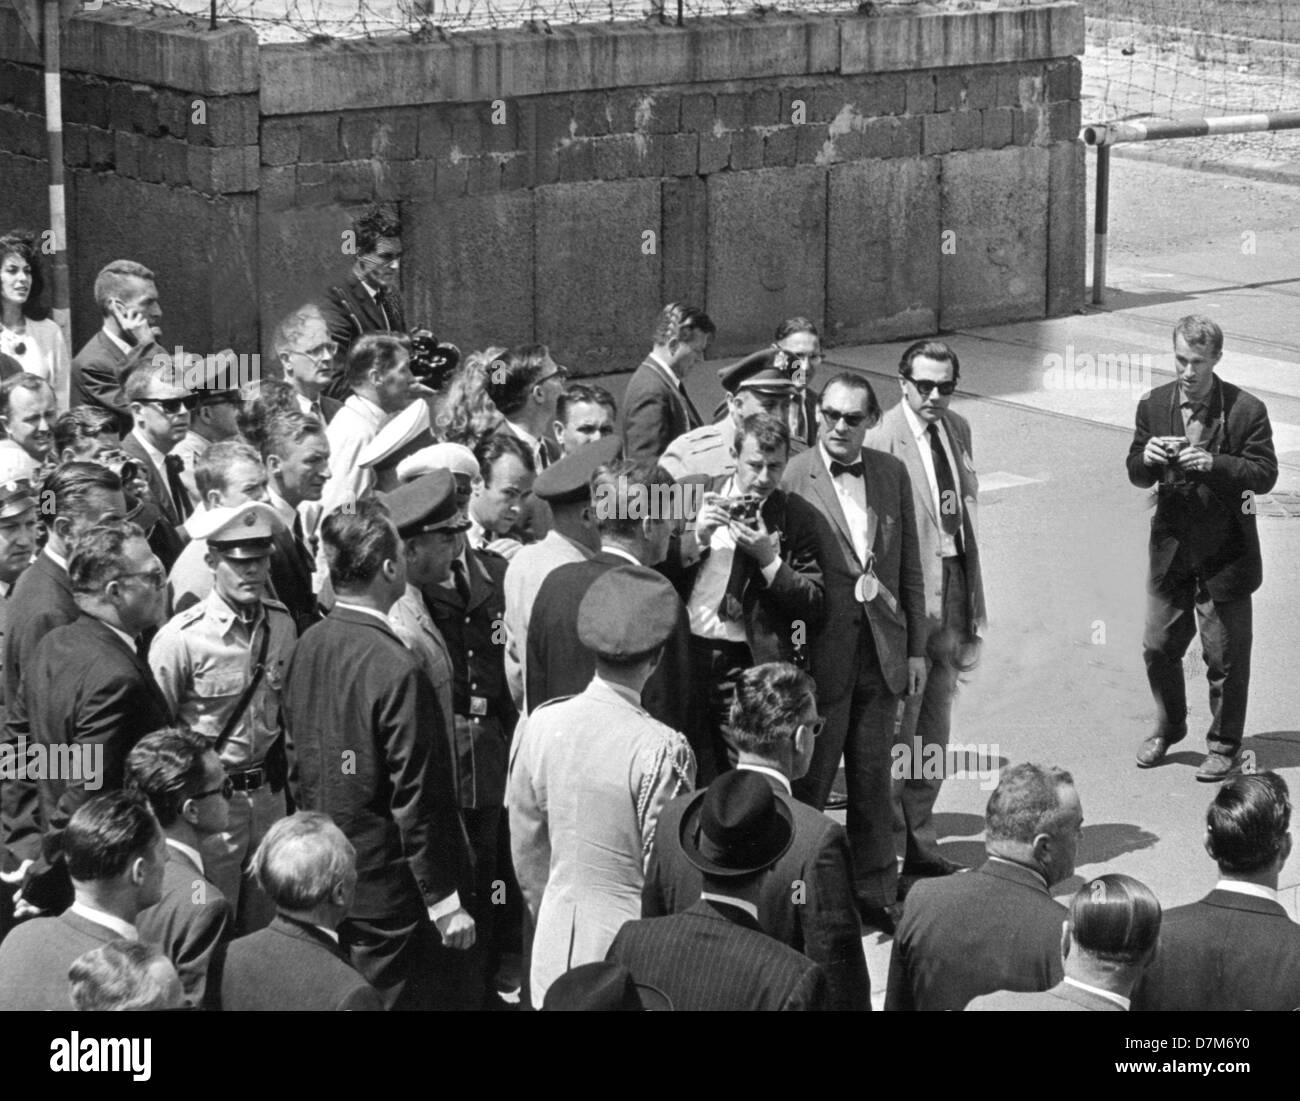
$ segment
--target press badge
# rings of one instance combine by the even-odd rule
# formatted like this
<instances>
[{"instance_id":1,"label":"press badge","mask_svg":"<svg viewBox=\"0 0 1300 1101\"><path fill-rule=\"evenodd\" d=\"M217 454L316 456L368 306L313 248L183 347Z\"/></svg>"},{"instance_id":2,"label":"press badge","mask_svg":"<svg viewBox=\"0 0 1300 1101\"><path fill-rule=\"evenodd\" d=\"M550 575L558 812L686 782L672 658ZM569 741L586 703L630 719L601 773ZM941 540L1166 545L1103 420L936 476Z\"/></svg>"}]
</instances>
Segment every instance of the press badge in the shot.
<instances>
[{"instance_id":1,"label":"press badge","mask_svg":"<svg viewBox=\"0 0 1300 1101\"><path fill-rule=\"evenodd\" d=\"M864 604L868 604L877 597L880 587L878 579L873 572L861 574L855 585L855 599Z\"/></svg>"}]
</instances>

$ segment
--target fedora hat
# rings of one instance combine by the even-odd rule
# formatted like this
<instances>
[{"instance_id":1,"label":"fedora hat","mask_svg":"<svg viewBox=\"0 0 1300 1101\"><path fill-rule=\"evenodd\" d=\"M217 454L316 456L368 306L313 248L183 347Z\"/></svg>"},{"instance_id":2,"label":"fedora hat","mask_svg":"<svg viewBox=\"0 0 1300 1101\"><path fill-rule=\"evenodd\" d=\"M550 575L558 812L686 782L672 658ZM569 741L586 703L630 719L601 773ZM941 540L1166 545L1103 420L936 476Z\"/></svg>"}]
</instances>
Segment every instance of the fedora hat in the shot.
<instances>
[{"instance_id":1,"label":"fedora hat","mask_svg":"<svg viewBox=\"0 0 1300 1101\"><path fill-rule=\"evenodd\" d=\"M575 967L558 977L548 988L542 1007L543 1011L579 1011L598 1012L621 1011L671 1011L672 1005L666 994L654 987L636 982L625 966L609 961L599 961Z\"/></svg>"},{"instance_id":2,"label":"fedora hat","mask_svg":"<svg viewBox=\"0 0 1300 1101\"><path fill-rule=\"evenodd\" d=\"M776 797L769 782L760 773L737 769L719 776L705 791L696 793L688 804L681 821L680 840L685 856L705 875L716 877L741 877L754 874L774 864L790 847L793 837L793 821L788 807Z\"/></svg>"}]
</instances>

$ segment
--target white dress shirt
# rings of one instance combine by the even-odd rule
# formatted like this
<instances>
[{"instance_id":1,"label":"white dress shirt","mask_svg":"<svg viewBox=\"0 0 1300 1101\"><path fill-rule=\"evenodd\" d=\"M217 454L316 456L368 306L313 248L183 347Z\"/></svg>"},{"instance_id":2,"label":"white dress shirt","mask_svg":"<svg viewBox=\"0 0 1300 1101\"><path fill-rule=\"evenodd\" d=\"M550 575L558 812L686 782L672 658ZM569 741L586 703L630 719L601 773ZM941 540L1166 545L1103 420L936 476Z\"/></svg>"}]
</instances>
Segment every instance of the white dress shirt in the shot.
<instances>
[{"instance_id":1,"label":"white dress shirt","mask_svg":"<svg viewBox=\"0 0 1300 1101\"><path fill-rule=\"evenodd\" d=\"M1266 886L1237 880L1225 879L1220 879L1215 885L1214 889L1233 892L1271 901L1277 902L1277 891Z\"/></svg>"},{"instance_id":2,"label":"white dress shirt","mask_svg":"<svg viewBox=\"0 0 1300 1101\"><path fill-rule=\"evenodd\" d=\"M922 421L904 401L902 405L905 418L914 436L921 462L925 471L936 518L943 517L943 505L937 480L927 423ZM951 504L957 511L958 531L961 527L961 508L960 475L946 427L940 421L937 426L939 438L952 473L957 499ZM950 557L959 553L956 539L945 531L940 522L940 551L942 556Z\"/></svg>"},{"instance_id":3,"label":"white dress shirt","mask_svg":"<svg viewBox=\"0 0 1300 1101\"><path fill-rule=\"evenodd\" d=\"M739 770L753 771L776 779L788 794L792 794L792 786L787 776L777 769L754 763L746 763L742 762L735 767Z\"/></svg>"},{"instance_id":4,"label":"white dress shirt","mask_svg":"<svg viewBox=\"0 0 1300 1101\"><path fill-rule=\"evenodd\" d=\"M1130 998L1084 983L1067 976L1063 982L1076 988L1103 998L1116 1004L1126 1011L1132 1007Z\"/></svg>"},{"instance_id":5,"label":"white dress shirt","mask_svg":"<svg viewBox=\"0 0 1300 1101\"><path fill-rule=\"evenodd\" d=\"M69 910L85 919L110 929L120 937L127 940L136 941L140 939L138 931L135 926L111 914L90 907L78 901L74 901Z\"/></svg>"},{"instance_id":6,"label":"white dress shirt","mask_svg":"<svg viewBox=\"0 0 1300 1101\"><path fill-rule=\"evenodd\" d=\"M835 493L845 516L859 564L865 566L874 538L874 532L868 532L869 525L865 489L865 477L855 478L845 472L831 478ZM822 460L829 472L832 462L836 462L826 450L823 444L818 442Z\"/></svg>"},{"instance_id":7,"label":"white dress shirt","mask_svg":"<svg viewBox=\"0 0 1300 1101\"><path fill-rule=\"evenodd\" d=\"M180 852L199 870L200 874L206 875L204 862L201 853L196 849L175 839L169 837L165 839L166 844Z\"/></svg>"}]
</instances>

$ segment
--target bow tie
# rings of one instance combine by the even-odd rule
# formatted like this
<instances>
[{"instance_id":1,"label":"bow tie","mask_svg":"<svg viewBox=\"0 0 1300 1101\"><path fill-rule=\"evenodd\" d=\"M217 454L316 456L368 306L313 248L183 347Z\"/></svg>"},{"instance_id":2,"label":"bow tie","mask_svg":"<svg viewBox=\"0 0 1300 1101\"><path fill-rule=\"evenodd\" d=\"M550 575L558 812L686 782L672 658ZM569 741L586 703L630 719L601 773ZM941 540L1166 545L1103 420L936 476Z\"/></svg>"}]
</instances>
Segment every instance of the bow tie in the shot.
<instances>
[{"instance_id":1,"label":"bow tie","mask_svg":"<svg viewBox=\"0 0 1300 1101\"><path fill-rule=\"evenodd\" d=\"M847 474L855 478L862 478L864 474L864 463L860 460L850 464L844 464L837 461L832 461L829 468L832 477L837 477L842 474Z\"/></svg>"}]
</instances>

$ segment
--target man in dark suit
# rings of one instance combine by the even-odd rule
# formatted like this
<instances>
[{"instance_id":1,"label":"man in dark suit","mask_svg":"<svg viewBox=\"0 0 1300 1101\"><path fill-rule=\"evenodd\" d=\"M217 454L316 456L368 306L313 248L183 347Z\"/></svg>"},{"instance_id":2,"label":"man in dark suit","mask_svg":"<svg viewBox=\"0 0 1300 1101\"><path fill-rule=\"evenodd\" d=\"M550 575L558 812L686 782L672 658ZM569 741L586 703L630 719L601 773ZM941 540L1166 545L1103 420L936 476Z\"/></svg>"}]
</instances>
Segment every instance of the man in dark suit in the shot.
<instances>
[{"instance_id":1,"label":"man in dark suit","mask_svg":"<svg viewBox=\"0 0 1300 1101\"><path fill-rule=\"evenodd\" d=\"M843 753L848 795L847 828L854 859L855 888L866 923L890 934L896 921L898 876L891 803L891 750L901 697L923 692L926 676L924 649L925 600L911 482L901 460L863 447L865 433L881 416L875 394L866 380L847 371L829 380L821 394L822 427L817 446L795 457L786 469L784 488L816 510L819 554L825 580L827 616L823 630L810 634L811 671L817 682L819 705L827 721L808 775L795 786L796 796L820 810L825 807Z\"/></svg>"},{"instance_id":2,"label":"man in dark suit","mask_svg":"<svg viewBox=\"0 0 1300 1101\"><path fill-rule=\"evenodd\" d=\"M755 413L737 427L734 446L737 462L734 474L712 478L691 528L682 539L680 558L665 567L687 606L693 654L694 707L710 727L717 769L735 765L737 749L729 740L728 727L733 685L740 671L756 663L780 660L801 662L807 639L821 628L824 604L815 509L779 487L789 454L788 428L782 418Z\"/></svg>"},{"instance_id":3,"label":"man in dark suit","mask_svg":"<svg viewBox=\"0 0 1300 1101\"><path fill-rule=\"evenodd\" d=\"M337 600L330 614L299 639L285 676L282 698L291 766L290 783L296 806L330 814L358 850L358 887L353 913L341 932L354 965L381 994L388 1008L438 1008L441 993L438 971L448 970L441 948L469 949L475 941L475 924L464 905L472 891L471 859L452 784L450 749L433 688L416 659L391 629L386 613L405 591L405 567L399 536L382 505L368 498L326 517L321 535Z\"/></svg>"},{"instance_id":4,"label":"man in dark suit","mask_svg":"<svg viewBox=\"0 0 1300 1101\"><path fill-rule=\"evenodd\" d=\"M176 967L188 1005L213 1010L220 1007L219 984L224 950L235 925L230 902L207 876L201 848L203 841L229 828L230 781L220 759L203 736L187 730L163 729L144 736L127 758L128 787L144 794L164 831L167 853L160 901L139 913L136 924L144 941L159 945Z\"/></svg>"},{"instance_id":5,"label":"man in dark suit","mask_svg":"<svg viewBox=\"0 0 1300 1101\"><path fill-rule=\"evenodd\" d=\"M67 879L59 854L60 837L73 813L90 792L122 788L127 755L142 735L172 722L172 714L149 669L136 650L142 632L158 626L164 614L165 574L136 524L114 520L90 528L74 545L68 565L69 581L83 615L75 622L52 629L40 643L23 673L18 698L10 708L8 726L10 741L26 738L31 745L70 763L70 769L50 768L35 781L36 799L26 798L7 842L11 853L21 861L34 861L22 888L23 898L40 909L57 910L68 901Z\"/></svg>"},{"instance_id":6,"label":"man in dark suit","mask_svg":"<svg viewBox=\"0 0 1300 1101\"><path fill-rule=\"evenodd\" d=\"M1067 912L1050 897L1050 888L1073 874L1083 815L1069 772L1025 763L1005 769L986 809L986 864L965 874L919 881L908 895L892 947L885 1010L960 1010L976 997L998 991L1046 991L1061 981L1061 927Z\"/></svg>"},{"instance_id":7,"label":"man in dark suit","mask_svg":"<svg viewBox=\"0 0 1300 1101\"><path fill-rule=\"evenodd\" d=\"M342 402L324 392L334 376L333 363L339 349L329 333L326 320L319 306L308 303L281 320L274 336L274 347L285 380L293 387L295 398L301 412L314 417L325 426L342 407Z\"/></svg>"},{"instance_id":8,"label":"man in dark suit","mask_svg":"<svg viewBox=\"0 0 1300 1101\"><path fill-rule=\"evenodd\" d=\"M119 435L126 435L132 428L132 415L121 388L124 376L132 365L160 350L162 310L159 304L154 272L130 260L116 260L97 273L93 294L104 323L73 359L70 388L70 406L94 405L112 412L117 419Z\"/></svg>"},{"instance_id":9,"label":"man in dark suit","mask_svg":"<svg viewBox=\"0 0 1300 1101\"><path fill-rule=\"evenodd\" d=\"M74 813L62 838L62 851L76 896L70 908L59 917L38 918L18 925L0 944L0 1011L65 1011L71 1008L68 987L70 965L86 952L116 939L139 940L134 923L139 912L160 899L166 853L162 833L143 796L117 791L88 800Z\"/></svg>"},{"instance_id":10,"label":"man in dark suit","mask_svg":"<svg viewBox=\"0 0 1300 1101\"><path fill-rule=\"evenodd\" d=\"M1157 711L1156 729L1139 746L1136 763L1144 769L1159 764L1171 746L1186 737L1186 692L1182 658L1198 627L1206 665L1212 719L1207 736L1208 754L1196 776L1207 783L1222 780L1236 769L1245 724L1252 638L1252 594L1263 581L1253 495L1272 490L1279 471L1266 407L1256 397L1214 376L1222 351L1223 332L1213 320L1194 315L1180 319L1173 331L1178 380L1154 389L1139 402L1127 466L1130 482L1144 489L1159 483L1151 533L1144 657Z\"/></svg>"},{"instance_id":11,"label":"man in dark suit","mask_svg":"<svg viewBox=\"0 0 1300 1101\"><path fill-rule=\"evenodd\" d=\"M717 329L702 309L676 302L664 306L654 326L652 350L634 373L625 392L620 432L624 440L626 457L635 461L656 462L675 438L704 424L703 419L685 391L684 378L694 364L702 359L710 339Z\"/></svg>"},{"instance_id":12,"label":"man in dark suit","mask_svg":"<svg viewBox=\"0 0 1300 1101\"><path fill-rule=\"evenodd\" d=\"M238 1011L382 1011L385 1007L377 991L354 969L340 945L339 928L351 909L357 886L356 851L346 837L325 813L303 811L274 823L254 855L253 867L262 890L276 903L278 914L269 927L233 942L226 956L222 985L222 1009Z\"/></svg>"},{"instance_id":13,"label":"man in dark suit","mask_svg":"<svg viewBox=\"0 0 1300 1101\"><path fill-rule=\"evenodd\" d=\"M802 316L785 319L778 327L774 336L775 363L795 384L795 396L789 407L788 418L792 442L796 441L805 446L813 446L817 440L818 421L817 417L818 395L812 384L817 370L823 361L819 331L812 321Z\"/></svg>"},{"instance_id":14,"label":"man in dark suit","mask_svg":"<svg viewBox=\"0 0 1300 1101\"><path fill-rule=\"evenodd\" d=\"M299 508L302 503L319 501L329 474L329 444L320 421L305 414L289 412L274 415L267 423L262 440L261 451L268 475L268 501L284 524L284 529L276 533L270 576L276 595L285 605L294 619L299 635L323 617L314 585L315 554L307 544Z\"/></svg>"},{"instance_id":15,"label":"man in dark suit","mask_svg":"<svg viewBox=\"0 0 1300 1101\"><path fill-rule=\"evenodd\" d=\"M1232 777L1217 794L1208 811L1205 849L1218 865L1220 877L1213 890L1201 900L1166 912L1157 954L1133 994L1133 1010L1203 1011L1292 1010L1300 1008L1300 930L1276 899L1279 874L1292 852L1289 791L1284 780L1273 772Z\"/></svg>"},{"instance_id":16,"label":"man in dark suit","mask_svg":"<svg viewBox=\"0 0 1300 1101\"><path fill-rule=\"evenodd\" d=\"M765 778L751 771L733 771L718 778L707 790L691 796L676 830L682 851L701 874L703 890L698 901L678 914L624 923L605 957L628 968L635 979L665 993L676 1011L723 1010L823 1010L828 1008L826 975L818 964L761 931L759 910L766 874L790 849L795 829L789 807L777 797Z\"/></svg>"},{"instance_id":17,"label":"man in dark suit","mask_svg":"<svg viewBox=\"0 0 1300 1101\"><path fill-rule=\"evenodd\" d=\"M762 874L762 888L757 902L759 922L763 931L804 954L822 967L827 977L830 1009L870 1011L870 984L861 941L861 928L854 904L848 839L841 825L792 797L790 783L807 771L822 722L817 713L814 683L808 675L786 663L769 663L745 671L737 682L730 729L740 751L737 768L761 775L792 816L794 839L785 854ZM682 912L698 901L702 887L701 874L682 847L680 823L693 797L683 796L670 803L661 814L643 890L643 918Z\"/></svg>"},{"instance_id":18,"label":"man in dark suit","mask_svg":"<svg viewBox=\"0 0 1300 1101\"><path fill-rule=\"evenodd\" d=\"M1071 899L1068 921L1063 924L1061 946L1064 980L1045 992L1001 991L975 998L965 1007L967 1011L1129 1011L1133 989L1154 953L1161 928L1161 906L1153 893L1142 883L1124 874L1107 874L1083 884Z\"/></svg>"}]
</instances>

